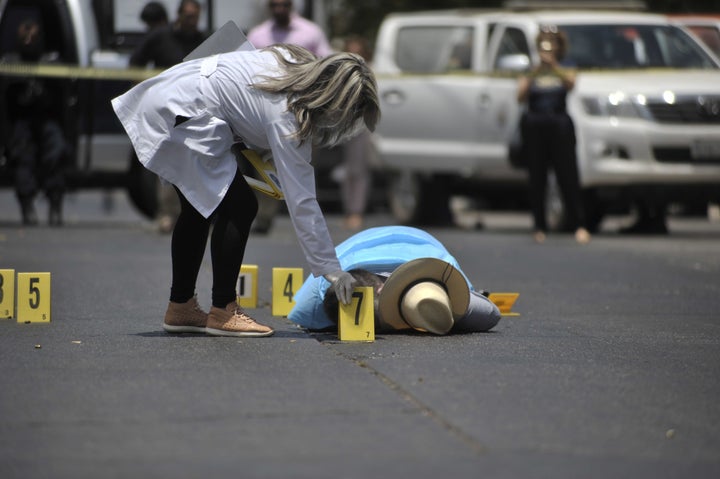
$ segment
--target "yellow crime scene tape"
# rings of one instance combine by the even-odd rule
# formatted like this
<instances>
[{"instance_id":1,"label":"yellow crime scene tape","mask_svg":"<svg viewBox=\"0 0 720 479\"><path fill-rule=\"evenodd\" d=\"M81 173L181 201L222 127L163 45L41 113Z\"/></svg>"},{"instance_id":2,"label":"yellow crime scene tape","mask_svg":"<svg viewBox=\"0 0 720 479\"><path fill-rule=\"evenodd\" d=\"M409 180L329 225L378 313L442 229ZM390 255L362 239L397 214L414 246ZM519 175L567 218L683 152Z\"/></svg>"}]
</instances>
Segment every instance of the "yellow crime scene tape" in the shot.
<instances>
[{"instance_id":1,"label":"yellow crime scene tape","mask_svg":"<svg viewBox=\"0 0 720 479\"><path fill-rule=\"evenodd\" d=\"M0 76L43 77L78 79L115 80L141 81L155 76L164 70L158 69L133 68L119 69L105 68L83 67L65 64L41 64L19 63L0 63Z\"/></svg>"}]
</instances>

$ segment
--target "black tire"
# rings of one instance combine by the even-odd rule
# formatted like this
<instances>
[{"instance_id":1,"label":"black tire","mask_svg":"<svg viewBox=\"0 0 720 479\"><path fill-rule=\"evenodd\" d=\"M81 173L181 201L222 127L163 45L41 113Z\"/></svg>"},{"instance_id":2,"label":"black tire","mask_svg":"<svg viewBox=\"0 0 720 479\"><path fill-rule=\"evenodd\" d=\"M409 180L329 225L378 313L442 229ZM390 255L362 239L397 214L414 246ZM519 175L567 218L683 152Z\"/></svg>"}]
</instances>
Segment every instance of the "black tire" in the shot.
<instances>
[{"instance_id":1,"label":"black tire","mask_svg":"<svg viewBox=\"0 0 720 479\"><path fill-rule=\"evenodd\" d=\"M454 224L449 202L450 194L451 178L441 175L425 178L413 173L403 173L394 177L390 183L388 191L388 200L392 214L397 221L402 224L411 224L421 226L446 226Z\"/></svg>"},{"instance_id":2,"label":"black tire","mask_svg":"<svg viewBox=\"0 0 720 479\"><path fill-rule=\"evenodd\" d=\"M158 194L158 179L156 175L145 168L139 161L134 153L131 156L128 172L127 193L132 203L141 214L150 219L154 219L157 215L159 207Z\"/></svg>"}]
</instances>

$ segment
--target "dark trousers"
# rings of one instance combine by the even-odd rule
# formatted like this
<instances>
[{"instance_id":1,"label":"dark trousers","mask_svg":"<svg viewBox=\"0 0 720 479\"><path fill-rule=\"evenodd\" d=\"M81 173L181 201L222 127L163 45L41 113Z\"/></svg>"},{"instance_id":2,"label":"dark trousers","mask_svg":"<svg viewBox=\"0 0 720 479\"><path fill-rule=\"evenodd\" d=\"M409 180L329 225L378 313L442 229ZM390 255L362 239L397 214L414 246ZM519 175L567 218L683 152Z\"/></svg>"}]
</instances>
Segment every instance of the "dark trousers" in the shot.
<instances>
[{"instance_id":1,"label":"dark trousers","mask_svg":"<svg viewBox=\"0 0 720 479\"><path fill-rule=\"evenodd\" d=\"M554 171L559 186L566 215L566 225L573 229L584 225L582 198L577 165L574 126L570 117L566 114L549 114L527 113L523 120L522 130L524 145L524 151L527 156L531 208L535 230L547 231L546 214L546 190L549 168Z\"/></svg>"},{"instance_id":2,"label":"dark trousers","mask_svg":"<svg viewBox=\"0 0 720 479\"><path fill-rule=\"evenodd\" d=\"M60 199L65 189L65 180L64 163L67 147L62 130L56 122L48 120L32 120L21 119L14 123L11 135L9 153L14 166L16 195L21 199L28 199L34 197L39 190L43 190L51 200Z\"/></svg>"},{"instance_id":3,"label":"dark trousers","mask_svg":"<svg viewBox=\"0 0 720 479\"><path fill-rule=\"evenodd\" d=\"M252 223L257 213L258 207L256 196L245 180L242 174L238 172L221 203L209 218L204 218L176 188L180 199L181 210L173 231L171 243L172 271L171 301L181 303L188 301L195 293L196 282L203 258L211 226L212 232L210 243L213 282L212 287L212 306L223 308L236 299L236 285Z\"/></svg>"}]
</instances>

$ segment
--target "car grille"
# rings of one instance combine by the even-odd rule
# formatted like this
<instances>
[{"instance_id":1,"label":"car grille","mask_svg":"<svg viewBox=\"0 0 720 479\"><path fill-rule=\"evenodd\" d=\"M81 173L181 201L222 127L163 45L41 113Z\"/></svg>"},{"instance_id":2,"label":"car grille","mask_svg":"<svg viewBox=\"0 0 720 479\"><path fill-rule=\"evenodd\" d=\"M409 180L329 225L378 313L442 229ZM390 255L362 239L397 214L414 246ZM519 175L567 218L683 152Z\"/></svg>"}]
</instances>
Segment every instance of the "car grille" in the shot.
<instances>
[{"instance_id":1,"label":"car grille","mask_svg":"<svg viewBox=\"0 0 720 479\"><path fill-rule=\"evenodd\" d=\"M675 103L671 104L663 102L648 102L647 107L654 119L661 123L684 124L705 124L720 123L720 96L699 96L697 97L678 98Z\"/></svg>"}]
</instances>

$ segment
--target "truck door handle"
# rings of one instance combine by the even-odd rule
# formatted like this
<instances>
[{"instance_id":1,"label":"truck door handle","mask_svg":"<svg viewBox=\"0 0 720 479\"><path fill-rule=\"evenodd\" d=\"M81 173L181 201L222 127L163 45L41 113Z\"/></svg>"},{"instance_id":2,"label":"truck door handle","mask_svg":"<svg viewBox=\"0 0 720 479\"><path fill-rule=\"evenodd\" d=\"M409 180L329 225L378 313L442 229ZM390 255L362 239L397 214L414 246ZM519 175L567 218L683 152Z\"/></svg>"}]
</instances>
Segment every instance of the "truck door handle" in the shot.
<instances>
[{"instance_id":1,"label":"truck door handle","mask_svg":"<svg viewBox=\"0 0 720 479\"><path fill-rule=\"evenodd\" d=\"M397 90L389 90L382 93L382 98L388 105L395 106L402 104L405 100L405 95L401 91Z\"/></svg>"}]
</instances>

